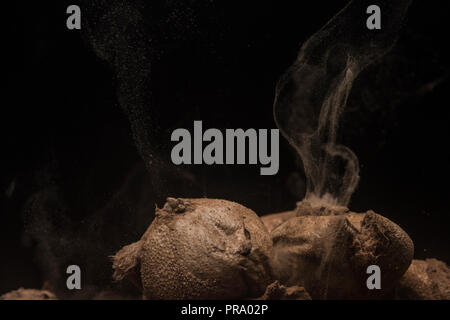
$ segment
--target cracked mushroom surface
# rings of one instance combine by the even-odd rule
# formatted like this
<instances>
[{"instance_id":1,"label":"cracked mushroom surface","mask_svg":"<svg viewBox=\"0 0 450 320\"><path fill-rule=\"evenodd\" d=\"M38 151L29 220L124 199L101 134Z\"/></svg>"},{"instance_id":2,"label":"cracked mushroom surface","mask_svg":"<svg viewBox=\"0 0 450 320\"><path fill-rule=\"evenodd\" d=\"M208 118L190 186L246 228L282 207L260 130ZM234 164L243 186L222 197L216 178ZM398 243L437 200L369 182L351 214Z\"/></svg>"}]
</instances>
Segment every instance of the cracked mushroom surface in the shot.
<instances>
[{"instance_id":1,"label":"cracked mushroom surface","mask_svg":"<svg viewBox=\"0 0 450 320\"><path fill-rule=\"evenodd\" d=\"M269 260L269 256L272 248L272 241L264 225L256 214L251 210L234 202L216 199L184 199L168 198L163 208L156 210L156 217L139 242L123 247L113 258L114 279L119 280L127 278L142 288L143 298L148 299L235 299L256 297L262 294L267 286L272 282Z\"/></svg>"},{"instance_id":2,"label":"cracked mushroom surface","mask_svg":"<svg viewBox=\"0 0 450 320\"><path fill-rule=\"evenodd\" d=\"M315 207L306 202L301 202L298 206L294 218L290 212L275 216L262 217L265 224L269 222L272 229L270 233L273 241L273 252L271 260L274 275L283 285L292 286L296 285L304 287L313 299L375 299L380 298L388 294L406 271L412 261L414 250L413 243L407 234L397 225L388 219L371 211L364 213L354 213L343 207ZM378 265L381 270L382 290L368 290L366 283L368 276L367 267L371 265ZM279 225L274 227L278 221Z\"/></svg>"}]
</instances>

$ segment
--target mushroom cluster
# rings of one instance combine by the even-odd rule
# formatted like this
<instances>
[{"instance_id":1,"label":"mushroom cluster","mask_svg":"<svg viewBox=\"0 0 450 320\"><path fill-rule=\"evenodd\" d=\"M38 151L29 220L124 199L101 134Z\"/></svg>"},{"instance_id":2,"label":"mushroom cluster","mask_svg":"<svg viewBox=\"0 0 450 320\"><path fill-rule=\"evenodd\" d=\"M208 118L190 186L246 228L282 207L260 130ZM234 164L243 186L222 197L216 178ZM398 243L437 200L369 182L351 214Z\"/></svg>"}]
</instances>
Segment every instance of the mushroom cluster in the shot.
<instances>
[{"instance_id":1,"label":"mushroom cluster","mask_svg":"<svg viewBox=\"0 0 450 320\"><path fill-rule=\"evenodd\" d=\"M185 199L169 198L162 209L156 209L156 217L140 240L124 247L112 257L115 280L128 279L141 289L144 299L364 299L394 298L396 290L413 296L414 286L422 288L426 284L414 282L416 269L407 271L411 264L414 253L413 243L405 231L388 219L372 211L355 213L344 207L315 205L307 201L300 202L295 210L266 216L259 218L255 212L234 202L215 199ZM380 267L382 288L378 290L369 290L366 283L367 268L372 265Z\"/></svg>"}]
</instances>

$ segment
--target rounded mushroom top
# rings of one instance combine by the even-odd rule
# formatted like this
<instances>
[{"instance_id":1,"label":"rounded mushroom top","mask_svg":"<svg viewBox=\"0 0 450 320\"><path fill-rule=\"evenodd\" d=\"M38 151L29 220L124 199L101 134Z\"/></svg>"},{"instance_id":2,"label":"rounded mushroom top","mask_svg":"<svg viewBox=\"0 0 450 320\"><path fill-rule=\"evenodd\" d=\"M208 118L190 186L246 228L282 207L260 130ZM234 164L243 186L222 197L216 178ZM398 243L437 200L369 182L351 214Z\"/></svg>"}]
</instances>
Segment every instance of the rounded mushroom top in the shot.
<instances>
[{"instance_id":1,"label":"rounded mushroom top","mask_svg":"<svg viewBox=\"0 0 450 320\"><path fill-rule=\"evenodd\" d=\"M157 210L155 219L142 238L141 261L141 273L144 296L148 298L177 299L227 299L251 297L260 295L271 281L271 275L268 261L272 245L272 241L264 225L254 211L234 202L217 199L182 199L168 198L163 208Z\"/></svg>"}]
</instances>

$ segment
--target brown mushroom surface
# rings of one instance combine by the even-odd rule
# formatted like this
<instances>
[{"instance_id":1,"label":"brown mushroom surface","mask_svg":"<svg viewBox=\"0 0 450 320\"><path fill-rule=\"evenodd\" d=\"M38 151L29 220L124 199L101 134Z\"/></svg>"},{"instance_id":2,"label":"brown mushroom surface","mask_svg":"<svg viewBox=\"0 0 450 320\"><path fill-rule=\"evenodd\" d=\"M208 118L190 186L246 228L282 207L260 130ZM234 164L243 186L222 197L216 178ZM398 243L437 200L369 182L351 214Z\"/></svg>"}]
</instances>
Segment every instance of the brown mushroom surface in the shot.
<instances>
[{"instance_id":1,"label":"brown mushroom surface","mask_svg":"<svg viewBox=\"0 0 450 320\"><path fill-rule=\"evenodd\" d=\"M450 269L445 263L436 259L427 259L425 260L413 260L407 271L401 279L396 289L396 299L417 300L450 300Z\"/></svg>"},{"instance_id":2,"label":"brown mushroom surface","mask_svg":"<svg viewBox=\"0 0 450 320\"><path fill-rule=\"evenodd\" d=\"M149 299L234 299L256 297L262 294L267 286L272 280L269 264L269 257L272 247L272 241L264 225L259 218L252 210L231 201L212 199L182 199L168 198L163 208L156 211L156 217L139 242L123 247L113 258L114 278L118 280L128 278L142 288L144 298Z\"/></svg>"},{"instance_id":3,"label":"brown mushroom surface","mask_svg":"<svg viewBox=\"0 0 450 320\"><path fill-rule=\"evenodd\" d=\"M46 290L30 289L19 288L19 289L9 292L1 296L0 295L0 300L57 300L57 298L54 294L49 291Z\"/></svg>"},{"instance_id":4,"label":"brown mushroom surface","mask_svg":"<svg viewBox=\"0 0 450 320\"><path fill-rule=\"evenodd\" d=\"M388 219L371 211L360 214L354 213L343 207L314 207L304 202L299 204L295 217L289 218L271 231L273 246L271 262L275 278L280 280L283 285L292 286L296 285L304 287L313 299L370 299L380 298L389 293L405 272L412 261L414 249L411 239L400 227ZM381 290L369 290L366 283L368 277L367 268L371 265L378 265L381 270ZM268 221L269 217L262 220Z\"/></svg>"}]
</instances>

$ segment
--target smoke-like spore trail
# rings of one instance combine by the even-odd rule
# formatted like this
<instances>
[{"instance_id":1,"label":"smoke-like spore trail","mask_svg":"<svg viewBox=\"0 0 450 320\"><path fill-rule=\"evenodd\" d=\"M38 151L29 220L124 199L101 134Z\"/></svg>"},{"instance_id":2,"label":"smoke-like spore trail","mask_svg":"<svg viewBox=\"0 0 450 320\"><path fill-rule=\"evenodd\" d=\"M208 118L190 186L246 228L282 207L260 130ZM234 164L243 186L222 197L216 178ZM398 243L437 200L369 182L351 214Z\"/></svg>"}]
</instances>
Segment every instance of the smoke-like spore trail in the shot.
<instances>
[{"instance_id":1,"label":"smoke-like spore trail","mask_svg":"<svg viewBox=\"0 0 450 320\"><path fill-rule=\"evenodd\" d=\"M193 178L191 174L164 161L158 140L160 132L150 89L151 67L159 52L161 44L157 45L151 23L155 23L154 29L160 31L165 25L164 19L155 22L147 16L147 8L152 5L139 0L126 2L118 0L87 0L82 2L83 18L82 36L95 55L106 62L114 76L117 86L117 99L122 109L128 118L136 146L145 166L139 164L131 164L128 172L114 172L113 174L124 178L123 183L113 190L104 202L93 195L79 200L81 204L77 209L67 196L73 189L63 189L55 177L59 172L56 164L37 172L45 178L45 182L39 183L39 190L31 195L24 206L24 221L26 232L37 244L37 259L47 286L61 298L78 298L89 299L112 294L125 298L133 297L135 290L129 287L122 288L122 284L111 283L111 263L109 257L125 244L133 241L143 233L154 217L155 204L160 203L167 195L168 191L188 197L193 197L197 192L193 185ZM67 265L78 264L83 271L83 290L67 291L64 278ZM94 182L88 176L84 185L89 185ZM110 161L123 161L122 156ZM170 3L176 7L179 3Z\"/></svg>"},{"instance_id":2,"label":"smoke-like spore trail","mask_svg":"<svg viewBox=\"0 0 450 320\"><path fill-rule=\"evenodd\" d=\"M97 56L108 63L117 83L117 96L119 104L128 118L136 147L151 177L152 184L160 197L166 196L169 191L164 186L167 179L159 173L169 167L185 179L193 182L195 177L175 166L168 164L166 153L164 149L165 142L160 140L163 130L157 109L162 107L155 104L152 89L152 66L164 53L164 47L174 38L180 27L184 26L183 30L187 33L194 19L188 5L176 2L153 3L140 0L126 2L118 0L91 0L83 2L86 12L84 34L86 40Z\"/></svg>"},{"instance_id":3,"label":"smoke-like spore trail","mask_svg":"<svg viewBox=\"0 0 450 320\"><path fill-rule=\"evenodd\" d=\"M378 1L377 5L381 8L382 25L381 30L369 30L366 26L366 20L369 16L365 10L373 3L365 0L353 0L321 29L304 43L295 62L281 78L277 86L274 107L274 118L280 130L301 157L307 181L307 190L305 198L315 203L330 205L347 205L359 181L359 165L357 157L350 149L342 145L338 145L336 140L339 118L345 106L354 81L363 69L388 52L395 43L411 0L387 1Z\"/></svg>"},{"instance_id":4,"label":"smoke-like spore trail","mask_svg":"<svg viewBox=\"0 0 450 320\"><path fill-rule=\"evenodd\" d=\"M89 13L86 20L86 29L87 39L97 56L107 61L116 76L118 89L118 101L129 119L137 148L147 167L149 167L153 159L155 148L151 140L152 134L152 129L155 125L152 121L146 106L150 101L148 90L149 77L151 68L151 49L148 44L152 41L147 38L145 27L145 19L142 15L144 4L140 1L134 1L130 3L125 3L121 1L111 1L97 0L84 3Z\"/></svg>"}]
</instances>

